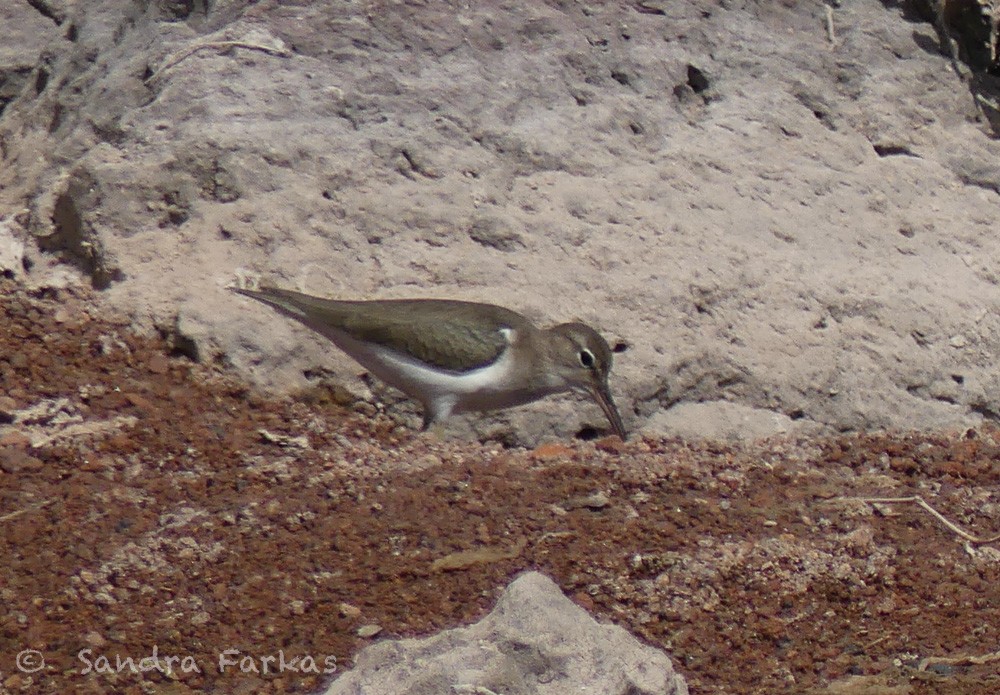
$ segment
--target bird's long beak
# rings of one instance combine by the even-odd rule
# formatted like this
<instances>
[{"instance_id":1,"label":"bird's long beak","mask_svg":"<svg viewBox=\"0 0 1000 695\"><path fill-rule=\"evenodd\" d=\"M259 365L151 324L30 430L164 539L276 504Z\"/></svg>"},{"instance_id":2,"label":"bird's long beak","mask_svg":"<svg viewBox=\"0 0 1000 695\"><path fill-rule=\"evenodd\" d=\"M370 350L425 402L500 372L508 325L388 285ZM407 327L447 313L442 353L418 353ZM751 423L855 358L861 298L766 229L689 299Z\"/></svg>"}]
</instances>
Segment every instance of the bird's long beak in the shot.
<instances>
[{"instance_id":1,"label":"bird's long beak","mask_svg":"<svg viewBox=\"0 0 1000 695\"><path fill-rule=\"evenodd\" d=\"M591 393L604 412L610 423L615 433L624 441L627 435L622 419L612 397L608 384L606 382L591 387Z\"/></svg>"}]
</instances>

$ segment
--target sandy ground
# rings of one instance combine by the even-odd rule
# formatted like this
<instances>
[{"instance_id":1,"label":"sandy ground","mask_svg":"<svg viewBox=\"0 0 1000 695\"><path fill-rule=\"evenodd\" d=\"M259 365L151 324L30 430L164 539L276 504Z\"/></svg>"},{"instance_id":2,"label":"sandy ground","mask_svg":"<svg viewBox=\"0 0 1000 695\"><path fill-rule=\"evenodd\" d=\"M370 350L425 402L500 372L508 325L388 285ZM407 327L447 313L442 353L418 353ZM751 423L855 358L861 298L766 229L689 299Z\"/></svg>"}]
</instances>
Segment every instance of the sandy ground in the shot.
<instances>
[{"instance_id":1,"label":"sandy ground","mask_svg":"<svg viewBox=\"0 0 1000 695\"><path fill-rule=\"evenodd\" d=\"M280 652L345 669L371 636L421 635L473 621L489 610L505 583L528 567L548 573L578 605L665 650L697 693L995 693L1000 683L995 653L1000 622L1000 554L993 544L970 543L914 504L871 504L858 498L920 496L963 529L984 536L997 531L1000 432L993 428L722 444L647 437L545 444L530 450L419 435L382 416L351 412L320 390L294 400L261 397L234 377L173 354L162 340L137 337L126 325L93 312L90 292L54 291L32 296L8 281L0 289L0 374L3 386L0 433L0 691L7 693L307 693L331 678L311 672L247 673L242 670ZM97 659L149 655L175 656L174 673L107 673ZM18 670L13 659L24 650L37 650L45 666L32 675ZM219 657L238 660L220 672Z\"/></svg>"}]
</instances>

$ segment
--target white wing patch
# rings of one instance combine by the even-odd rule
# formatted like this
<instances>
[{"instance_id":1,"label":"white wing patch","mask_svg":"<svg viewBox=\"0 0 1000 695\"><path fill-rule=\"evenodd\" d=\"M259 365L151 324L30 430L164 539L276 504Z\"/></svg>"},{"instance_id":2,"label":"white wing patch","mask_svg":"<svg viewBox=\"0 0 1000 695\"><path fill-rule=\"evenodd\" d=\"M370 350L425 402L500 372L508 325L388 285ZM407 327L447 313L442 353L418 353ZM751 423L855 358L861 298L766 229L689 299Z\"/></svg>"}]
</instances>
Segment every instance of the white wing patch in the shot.
<instances>
[{"instance_id":1,"label":"white wing patch","mask_svg":"<svg viewBox=\"0 0 1000 695\"><path fill-rule=\"evenodd\" d=\"M372 355L394 373L391 378L383 378L390 384L400 379L418 386L419 391L425 393L439 392L459 395L499 389L506 382L513 361L509 349L505 350L493 364L463 373L443 372L426 366L415 360L404 357L398 353L384 348L375 348Z\"/></svg>"},{"instance_id":2,"label":"white wing patch","mask_svg":"<svg viewBox=\"0 0 1000 695\"><path fill-rule=\"evenodd\" d=\"M523 393L513 394L509 391L513 377L514 361L512 350L508 347L494 363L465 373L441 371L391 349L355 340L340 331L335 331L334 342L380 380L423 402L436 419L444 419L453 412L463 412L471 410L491 410L525 402ZM516 332L509 328L500 328L509 345L516 337Z\"/></svg>"}]
</instances>

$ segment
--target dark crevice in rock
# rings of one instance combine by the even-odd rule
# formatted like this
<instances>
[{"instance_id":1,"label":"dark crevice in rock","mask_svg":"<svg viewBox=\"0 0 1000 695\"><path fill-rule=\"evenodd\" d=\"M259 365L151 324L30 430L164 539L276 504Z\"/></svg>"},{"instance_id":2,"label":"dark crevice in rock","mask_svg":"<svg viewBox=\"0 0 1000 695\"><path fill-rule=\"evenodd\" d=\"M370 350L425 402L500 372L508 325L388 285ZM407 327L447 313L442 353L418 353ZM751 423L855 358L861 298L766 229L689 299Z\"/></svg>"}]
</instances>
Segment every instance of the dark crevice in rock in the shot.
<instances>
[{"instance_id":1,"label":"dark crevice in rock","mask_svg":"<svg viewBox=\"0 0 1000 695\"><path fill-rule=\"evenodd\" d=\"M196 341L190 337L175 333L173 337L170 356L184 356L196 363L200 361L200 353Z\"/></svg>"},{"instance_id":2,"label":"dark crevice in rock","mask_svg":"<svg viewBox=\"0 0 1000 695\"><path fill-rule=\"evenodd\" d=\"M163 340L168 344L169 348L168 355L172 357L184 357L196 363L201 362L201 354L197 342L193 337L186 335L179 328L180 321L178 317L171 325L158 325L157 330Z\"/></svg>"},{"instance_id":3,"label":"dark crevice in rock","mask_svg":"<svg viewBox=\"0 0 1000 695\"><path fill-rule=\"evenodd\" d=\"M39 67L38 71L36 75L34 87L36 95L41 94L47 86L50 76L48 72L45 68Z\"/></svg>"},{"instance_id":4,"label":"dark crevice in rock","mask_svg":"<svg viewBox=\"0 0 1000 695\"><path fill-rule=\"evenodd\" d=\"M499 218L489 217L481 217L473 221L468 232L469 238L482 246L505 252L514 251L525 246L524 242L520 234L505 221Z\"/></svg>"},{"instance_id":5,"label":"dark crevice in rock","mask_svg":"<svg viewBox=\"0 0 1000 695\"><path fill-rule=\"evenodd\" d=\"M399 153L405 161L408 170L426 178L434 179L440 177L425 166L420 160L420 158L415 155L408 149L402 148Z\"/></svg>"},{"instance_id":6,"label":"dark crevice in rock","mask_svg":"<svg viewBox=\"0 0 1000 695\"><path fill-rule=\"evenodd\" d=\"M49 5L45 0L27 0L29 5L43 16L52 21L58 26L61 25L65 18L65 15Z\"/></svg>"},{"instance_id":7,"label":"dark crevice in rock","mask_svg":"<svg viewBox=\"0 0 1000 695\"><path fill-rule=\"evenodd\" d=\"M709 89L710 85L710 80L704 72L695 66L687 64L687 85L690 86L695 93L699 94Z\"/></svg>"},{"instance_id":8,"label":"dark crevice in rock","mask_svg":"<svg viewBox=\"0 0 1000 695\"><path fill-rule=\"evenodd\" d=\"M25 67L13 68L0 71L0 117L6 108L18 95L21 91L23 87L30 79L32 68Z\"/></svg>"},{"instance_id":9,"label":"dark crevice in rock","mask_svg":"<svg viewBox=\"0 0 1000 695\"><path fill-rule=\"evenodd\" d=\"M627 72L620 70L612 70L611 76L615 81L624 86L633 86L633 81L631 76Z\"/></svg>"},{"instance_id":10,"label":"dark crevice in rock","mask_svg":"<svg viewBox=\"0 0 1000 695\"><path fill-rule=\"evenodd\" d=\"M829 130L833 132L837 131L836 124L831 114L832 109L824 98L809 91L801 90L794 94L796 100L811 111L814 117L818 120Z\"/></svg>"},{"instance_id":11,"label":"dark crevice in rock","mask_svg":"<svg viewBox=\"0 0 1000 695\"><path fill-rule=\"evenodd\" d=\"M113 282L125 279L121 269L108 263L103 247L81 213L77 199L82 191L86 191L88 187L84 182L76 181L57 197L53 210L51 221L51 233L38 238L39 247L42 251L63 254L67 261L75 265L91 278L92 286L96 289L106 289Z\"/></svg>"},{"instance_id":12,"label":"dark crevice in rock","mask_svg":"<svg viewBox=\"0 0 1000 695\"><path fill-rule=\"evenodd\" d=\"M47 130L49 134L55 133L63 123L64 108L62 104L56 101L52 108L52 116Z\"/></svg>"},{"instance_id":13,"label":"dark crevice in rock","mask_svg":"<svg viewBox=\"0 0 1000 695\"><path fill-rule=\"evenodd\" d=\"M889 144L877 144L873 143L873 149L879 157L901 156L918 157L920 156L916 154L907 147L903 145Z\"/></svg>"},{"instance_id":14,"label":"dark crevice in rock","mask_svg":"<svg viewBox=\"0 0 1000 695\"><path fill-rule=\"evenodd\" d=\"M666 11L659 5L662 3L645 0L640 0L635 4L635 9L640 13L662 16L666 16Z\"/></svg>"},{"instance_id":15,"label":"dark crevice in rock","mask_svg":"<svg viewBox=\"0 0 1000 695\"><path fill-rule=\"evenodd\" d=\"M981 415L984 419L994 421L1000 421L1000 413L986 405L985 403L971 403L969 406L970 410Z\"/></svg>"},{"instance_id":16,"label":"dark crevice in rock","mask_svg":"<svg viewBox=\"0 0 1000 695\"><path fill-rule=\"evenodd\" d=\"M989 179L991 178L979 178L960 173L959 177L960 181L965 185L977 187L991 192L1000 194L1000 181Z\"/></svg>"}]
</instances>

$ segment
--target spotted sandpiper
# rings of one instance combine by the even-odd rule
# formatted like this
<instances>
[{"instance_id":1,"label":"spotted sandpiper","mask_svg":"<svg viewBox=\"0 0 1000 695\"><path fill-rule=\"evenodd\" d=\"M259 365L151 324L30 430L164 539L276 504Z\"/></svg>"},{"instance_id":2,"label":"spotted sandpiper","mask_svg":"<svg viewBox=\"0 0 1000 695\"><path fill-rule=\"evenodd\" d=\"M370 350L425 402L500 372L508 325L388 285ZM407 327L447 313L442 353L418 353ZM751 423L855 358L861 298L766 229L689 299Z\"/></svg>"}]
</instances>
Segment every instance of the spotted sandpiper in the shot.
<instances>
[{"instance_id":1,"label":"spotted sandpiper","mask_svg":"<svg viewBox=\"0 0 1000 695\"><path fill-rule=\"evenodd\" d=\"M359 301L343 301L320 298L293 291L269 287L252 290L233 287L234 291L269 305L324 335L378 378L424 404L423 430L458 413L503 409L523 404L563 391L587 391L602 408L616 434L625 440L626 432L607 382L613 354L604 338L590 326L575 321L540 330L524 316L506 308L490 304L438 299L402 299Z\"/></svg>"}]
</instances>

